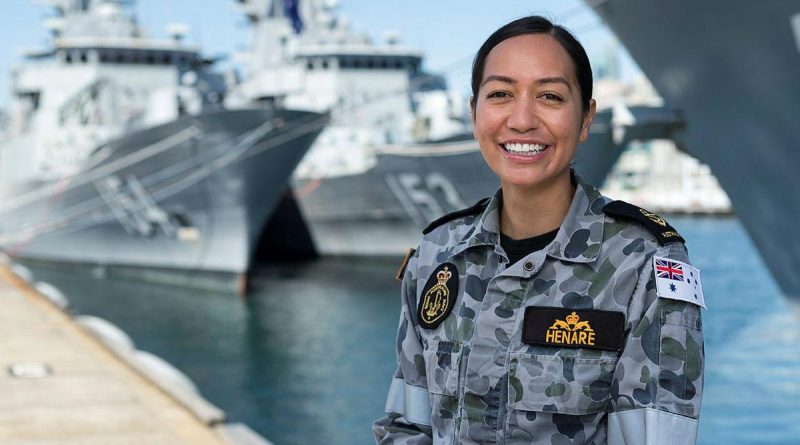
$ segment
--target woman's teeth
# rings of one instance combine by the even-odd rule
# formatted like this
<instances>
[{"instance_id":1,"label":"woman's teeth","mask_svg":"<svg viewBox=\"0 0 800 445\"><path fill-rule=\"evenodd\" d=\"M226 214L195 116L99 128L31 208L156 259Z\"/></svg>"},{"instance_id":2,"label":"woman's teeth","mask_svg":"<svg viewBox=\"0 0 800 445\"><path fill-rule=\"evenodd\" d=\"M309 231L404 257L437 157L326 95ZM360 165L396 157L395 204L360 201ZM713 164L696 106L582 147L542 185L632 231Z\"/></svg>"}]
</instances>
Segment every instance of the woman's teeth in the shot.
<instances>
[{"instance_id":1,"label":"woman's teeth","mask_svg":"<svg viewBox=\"0 0 800 445\"><path fill-rule=\"evenodd\" d=\"M537 154L545 150L547 146L542 144L532 144L512 143L508 143L502 145L504 149L510 152L524 154Z\"/></svg>"}]
</instances>

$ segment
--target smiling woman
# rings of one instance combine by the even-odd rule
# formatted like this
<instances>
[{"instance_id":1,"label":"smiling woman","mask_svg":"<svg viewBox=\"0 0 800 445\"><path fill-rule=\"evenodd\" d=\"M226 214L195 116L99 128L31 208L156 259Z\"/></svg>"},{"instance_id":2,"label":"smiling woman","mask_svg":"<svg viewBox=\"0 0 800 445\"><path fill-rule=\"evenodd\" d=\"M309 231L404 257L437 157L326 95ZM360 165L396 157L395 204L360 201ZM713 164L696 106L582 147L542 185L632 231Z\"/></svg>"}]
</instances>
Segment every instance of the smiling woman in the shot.
<instances>
[{"instance_id":1,"label":"smiling woman","mask_svg":"<svg viewBox=\"0 0 800 445\"><path fill-rule=\"evenodd\" d=\"M578 144L588 138L596 106L591 97L592 76L584 49L567 30L534 15L511 22L493 33L478 51L473 67L472 120L484 159L500 179L501 188L492 198L434 221L426 230L419 246L405 263L397 344L397 367L386 404L387 416L375 422L374 431L380 444L421 444L425 443L586 444L689 444L695 442L703 382L703 341L700 311L704 305L698 270L690 265L683 238L661 217L632 205L606 198L569 169Z\"/></svg>"},{"instance_id":2,"label":"smiling woman","mask_svg":"<svg viewBox=\"0 0 800 445\"><path fill-rule=\"evenodd\" d=\"M501 220L501 231L514 238L524 238L543 233L558 227L568 208L572 193L569 168L578 143L586 140L595 111L595 102L591 99L585 108L581 101L581 88L578 84L575 65L562 45L550 34L524 34L509 38L496 45L486 57L482 80L472 99L472 114L475 134L488 165L500 177L506 203ZM522 215L511 215L509 211L520 210L523 214L534 208L551 208L552 212L529 227L521 221Z\"/></svg>"}]
</instances>

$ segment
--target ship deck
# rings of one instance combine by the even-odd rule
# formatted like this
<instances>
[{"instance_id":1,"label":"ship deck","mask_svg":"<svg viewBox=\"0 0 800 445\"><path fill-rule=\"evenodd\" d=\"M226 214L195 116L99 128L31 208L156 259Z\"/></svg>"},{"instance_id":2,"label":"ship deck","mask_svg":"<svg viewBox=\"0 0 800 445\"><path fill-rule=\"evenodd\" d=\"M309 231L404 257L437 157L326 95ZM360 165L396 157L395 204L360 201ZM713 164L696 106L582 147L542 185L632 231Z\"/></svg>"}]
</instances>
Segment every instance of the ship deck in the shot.
<instances>
[{"instance_id":1,"label":"ship deck","mask_svg":"<svg viewBox=\"0 0 800 445\"><path fill-rule=\"evenodd\" d=\"M34 444L62 445L71 444L97 444L112 445L133 444L252 445L269 443L242 424L222 424L224 414L208 403L195 410L142 373L101 342L66 312L40 294L7 267L0 265L0 364L3 368L0 381L0 443L11 445Z\"/></svg>"}]
</instances>

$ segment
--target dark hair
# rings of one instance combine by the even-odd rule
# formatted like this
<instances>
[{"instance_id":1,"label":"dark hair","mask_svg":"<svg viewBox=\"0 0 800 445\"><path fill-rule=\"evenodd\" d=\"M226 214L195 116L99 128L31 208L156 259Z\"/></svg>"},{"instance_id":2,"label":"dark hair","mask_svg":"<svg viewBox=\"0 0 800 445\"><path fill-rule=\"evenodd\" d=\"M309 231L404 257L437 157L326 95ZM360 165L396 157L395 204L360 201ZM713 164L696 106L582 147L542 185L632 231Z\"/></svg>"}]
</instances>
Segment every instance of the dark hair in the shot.
<instances>
[{"instance_id":1,"label":"dark hair","mask_svg":"<svg viewBox=\"0 0 800 445\"><path fill-rule=\"evenodd\" d=\"M576 76L580 90L584 112L588 111L592 95L593 79L589 59L583 47L571 33L561 26L553 24L550 20L540 16L529 16L512 21L496 30L483 44L478 51L473 62L472 75L472 105L474 106L484 71L486 59L491 50L500 43L512 37L530 34L548 34L555 38L567 52L574 63Z\"/></svg>"}]
</instances>

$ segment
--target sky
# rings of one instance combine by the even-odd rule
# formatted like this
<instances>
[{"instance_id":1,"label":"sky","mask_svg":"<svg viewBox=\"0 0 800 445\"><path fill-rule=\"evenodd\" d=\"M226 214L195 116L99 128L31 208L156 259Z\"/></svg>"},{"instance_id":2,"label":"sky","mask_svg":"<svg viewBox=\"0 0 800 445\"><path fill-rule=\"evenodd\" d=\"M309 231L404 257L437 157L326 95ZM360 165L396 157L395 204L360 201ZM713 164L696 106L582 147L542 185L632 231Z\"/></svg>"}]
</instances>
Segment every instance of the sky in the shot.
<instances>
[{"instance_id":1,"label":"sky","mask_svg":"<svg viewBox=\"0 0 800 445\"><path fill-rule=\"evenodd\" d=\"M469 95L469 68L474 53L490 33L510 20L531 14L542 14L573 31L586 48L590 58L600 57L617 40L595 13L578 0L414 0L399 1L376 0L339 0L339 11L346 16L352 28L370 35L374 41L383 41L386 30L399 32L403 44L423 51L425 55L425 68L431 72L444 74L453 89L465 95ZM187 23L190 28L188 41L199 45L206 56L229 56L222 66L234 66L231 53L246 49L249 37L244 16L238 11L234 0L137 0L135 6L139 21L151 35L164 37L167 24L176 22ZM50 14L50 8L41 4L41 0L4 0L5 14L0 15L0 108L7 107L9 95L9 69L19 58L20 50L45 46L48 41L48 33L42 26L42 19ZM623 76L634 76L639 70L623 50L621 61Z\"/></svg>"}]
</instances>

